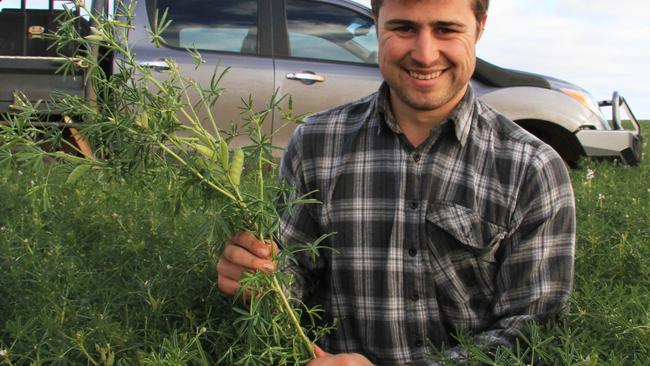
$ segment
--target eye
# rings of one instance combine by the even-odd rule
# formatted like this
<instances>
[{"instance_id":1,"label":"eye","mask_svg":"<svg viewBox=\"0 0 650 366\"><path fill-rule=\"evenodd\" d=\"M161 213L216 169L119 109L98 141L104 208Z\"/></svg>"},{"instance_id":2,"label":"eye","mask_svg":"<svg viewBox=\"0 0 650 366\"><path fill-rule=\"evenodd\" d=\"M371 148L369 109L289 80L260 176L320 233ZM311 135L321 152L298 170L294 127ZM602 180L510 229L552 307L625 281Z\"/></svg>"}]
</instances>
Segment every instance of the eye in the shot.
<instances>
[{"instance_id":1,"label":"eye","mask_svg":"<svg viewBox=\"0 0 650 366\"><path fill-rule=\"evenodd\" d=\"M408 36L416 33L417 31L416 27L414 25L407 22L396 22L392 24L391 24L386 27L387 29L388 30L401 36Z\"/></svg>"},{"instance_id":2,"label":"eye","mask_svg":"<svg viewBox=\"0 0 650 366\"><path fill-rule=\"evenodd\" d=\"M408 33L415 33L415 28L411 26L407 25L403 25L395 28L394 29L395 32L407 34Z\"/></svg>"},{"instance_id":3,"label":"eye","mask_svg":"<svg viewBox=\"0 0 650 366\"><path fill-rule=\"evenodd\" d=\"M436 29L436 33L443 35L447 35L459 32L457 30L452 28L442 27L443 28L438 28Z\"/></svg>"}]
</instances>

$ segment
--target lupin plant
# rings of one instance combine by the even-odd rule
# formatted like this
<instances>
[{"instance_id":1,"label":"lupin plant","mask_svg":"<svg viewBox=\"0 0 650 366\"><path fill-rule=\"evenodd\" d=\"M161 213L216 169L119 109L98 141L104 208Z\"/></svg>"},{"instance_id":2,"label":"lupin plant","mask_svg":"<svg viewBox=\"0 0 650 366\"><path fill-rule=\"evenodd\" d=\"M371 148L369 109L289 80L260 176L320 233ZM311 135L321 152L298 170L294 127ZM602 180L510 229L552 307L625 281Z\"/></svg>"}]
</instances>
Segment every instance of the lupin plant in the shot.
<instances>
[{"instance_id":1,"label":"lupin plant","mask_svg":"<svg viewBox=\"0 0 650 366\"><path fill-rule=\"evenodd\" d=\"M276 196L289 196L284 186L271 174L276 168L270 136L264 134L262 127L272 110L279 110L288 124L298 120L291 116L291 100L287 110L280 109L282 99L274 97L262 111L255 111L250 97L243 105L243 124L252 146L231 148L231 140L239 133L235 125L226 131L218 126L212 107L223 91L217 86L227 70L219 73L216 68L208 87L182 76L173 59L165 60L169 69L164 80L156 80L150 69L137 63L128 44L128 33L132 26L135 2L117 3L114 17L92 13L81 0L74 3L84 10L93 26L88 35L80 34L75 24L77 17L72 11L66 12L56 33L51 36L57 49L78 48L75 56L67 57L59 72L70 74L76 68L84 68L87 85L96 91L97 101L69 96L57 96L49 105L51 114L71 116L72 120L79 123L79 134L90 142L96 154L92 156L56 151L41 151L41 153L73 164L67 183L72 184L84 175L99 171L123 177L138 173L164 172L210 192L210 196L225 203L220 224L229 235L243 230L252 231L262 242L278 242L279 216ZM228 336L232 339L230 348L217 357L220 364L269 365L301 365L314 358L313 341L330 329L319 325L320 308L310 308L290 296L291 276L280 271L269 273L251 273L245 275L233 309L239 315L234 324L238 334ZM296 251L309 251L312 256L317 255L321 239L312 244L292 245L293 250L282 250L273 255L280 267L291 260ZM108 78L92 51L99 47L111 52L116 60L115 73ZM164 42L161 35L171 22L165 13L156 15L154 25L148 30L154 43L159 46ZM20 103L14 107L22 112L11 117L15 126L29 120L36 109L22 98ZM307 196L295 198L285 205L311 204L316 202ZM200 52L189 49L198 68L203 62ZM190 99L190 91L195 92L198 98Z\"/></svg>"}]
</instances>

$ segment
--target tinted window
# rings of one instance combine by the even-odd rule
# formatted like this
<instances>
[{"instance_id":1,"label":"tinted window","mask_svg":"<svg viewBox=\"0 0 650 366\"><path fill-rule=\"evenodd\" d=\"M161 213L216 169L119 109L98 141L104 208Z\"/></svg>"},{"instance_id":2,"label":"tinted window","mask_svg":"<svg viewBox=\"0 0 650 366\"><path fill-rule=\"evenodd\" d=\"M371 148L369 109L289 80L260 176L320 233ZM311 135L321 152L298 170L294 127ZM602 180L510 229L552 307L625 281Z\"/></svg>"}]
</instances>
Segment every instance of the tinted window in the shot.
<instances>
[{"instance_id":1,"label":"tinted window","mask_svg":"<svg viewBox=\"0 0 650 366\"><path fill-rule=\"evenodd\" d=\"M375 26L371 18L355 12L335 5L303 0L287 0L287 23L291 56L297 57L371 64L377 64L377 42Z\"/></svg>"},{"instance_id":2,"label":"tinted window","mask_svg":"<svg viewBox=\"0 0 650 366\"><path fill-rule=\"evenodd\" d=\"M190 48L195 47L200 50L223 51L246 53L253 54L257 52L257 0L222 0L216 2L201 0L156 0L156 6L161 13L168 8L168 19L172 20L171 24L163 34L165 41L170 45L175 47Z\"/></svg>"}]
</instances>

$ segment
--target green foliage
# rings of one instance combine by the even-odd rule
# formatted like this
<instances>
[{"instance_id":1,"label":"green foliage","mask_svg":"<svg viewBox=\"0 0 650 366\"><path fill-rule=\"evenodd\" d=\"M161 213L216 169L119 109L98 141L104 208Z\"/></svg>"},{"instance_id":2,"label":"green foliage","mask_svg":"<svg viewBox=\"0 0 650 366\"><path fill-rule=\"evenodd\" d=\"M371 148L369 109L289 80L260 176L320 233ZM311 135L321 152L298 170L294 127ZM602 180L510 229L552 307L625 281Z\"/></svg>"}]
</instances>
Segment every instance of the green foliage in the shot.
<instances>
[{"instance_id":1,"label":"green foliage","mask_svg":"<svg viewBox=\"0 0 650 366\"><path fill-rule=\"evenodd\" d=\"M224 201L206 199L206 191L187 189L188 185L171 174L143 174L119 180L108 171L94 169L71 184L66 184L72 165L44 163L43 167L25 163L14 154L0 166L0 260L0 351L7 351L0 364L103 364L198 364L235 364L235 358L250 364L268 364L261 354L241 353L233 341L255 336L256 332L246 327L245 318L255 318L255 313L220 294L214 284L219 245L227 237L220 222ZM582 365L645 365L650 357L650 247L649 163L647 159L638 167L628 167L606 162L583 161L581 168L571 172L577 200L578 234L576 286L569 311L553 326L536 330L516 351L500 349L488 355L480 346L465 342L470 364L519 365L529 364ZM243 179L242 185L256 185L255 176ZM536 351L532 359L531 344Z\"/></svg>"},{"instance_id":2,"label":"green foliage","mask_svg":"<svg viewBox=\"0 0 650 366\"><path fill-rule=\"evenodd\" d=\"M581 332L574 335L578 341L575 347L583 355L589 354L605 363L611 360L612 364L646 364L650 357L650 246L646 245L650 242L650 174L648 157L650 152L646 144L644 148L645 159L639 167L619 166L606 162L585 161L581 169L571 172L576 196L578 223L578 243L576 265L576 282L571 311L566 317L573 330ZM642 126L644 135L647 140L650 126L646 121Z\"/></svg>"},{"instance_id":3,"label":"green foliage","mask_svg":"<svg viewBox=\"0 0 650 366\"><path fill-rule=\"evenodd\" d=\"M115 362L140 363L148 359L174 359L171 355L186 348L199 355L215 351L220 342L216 333L231 327L229 317L230 301L214 290L216 252L224 238L216 223L217 208L194 194L183 198L183 209L174 212L174 198L183 187L163 178L155 181L110 182L96 176L85 177L73 185L64 184L68 172L62 169L30 171L4 166L0 179L4 193L0 198L0 267L3 271L0 280L0 349L6 349L15 364L31 363L64 364L99 363L108 364L108 353ZM42 195L35 188L46 183L51 188L49 205L43 206Z\"/></svg>"},{"instance_id":4,"label":"green foliage","mask_svg":"<svg viewBox=\"0 0 650 366\"><path fill-rule=\"evenodd\" d=\"M121 21L101 18L89 38L76 33L73 18L65 18L57 36L61 50L78 49L77 55L62 66L62 71L74 72L81 64L98 94L95 106L80 98L61 96L48 104L49 113L69 115L87 125L79 132L91 142L100 159L79 157L60 130L43 130L32 125L42 111L18 96L18 113L11 116L9 126L0 125L0 284L0 365L55 364L125 365L130 364L180 365L279 365L304 364L311 356L298 329L304 329L309 340L317 339L330 329L318 326L320 309L303 307L299 301L283 296L292 279L279 272L273 276L257 273L245 277L241 284L254 295L247 301L222 296L215 286L215 268L222 244L235 230L250 229L263 239L272 240L278 231L275 197L289 192L275 182L270 136L263 135L260 127L279 102L274 98L264 110L254 111L249 100L244 104L244 126L253 146L238 151L229 146L238 129L220 130L208 111L222 92L217 85L223 74L216 72L207 87L181 77L173 61L168 61L171 71L164 81L155 80L148 69L136 66L127 45L119 42L130 29L131 9L117 8ZM583 161L582 167L571 172L577 202L578 236L575 289L569 309L554 325L533 329L515 350L497 349L488 354L481 346L460 338L467 356L462 364L517 365L542 364L569 365L645 365L650 357L650 195L649 150L645 146L645 161L638 167L627 167L608 162ZM123 54L115 75L108 80L90 52L100 44ZM315 257L322 248L319 241L290 247L276 259L291 262L291 253L301 251ZM157 44L163 43L160 28L169 25L163 13L149 32ZM302 197L288 205L314 203L307 197ZM196 50L190 50L198 66L203 61ZM187 98L189 89L201 96L198 101ZM289 120L291 111L278 111ZM645 136L650 125L643 123ZM302 323L297 328L294 316Z\"/></svg>"},{"instance_id":5,"label":"green foliage","mask_svg":"<svg viewBox=\"0 0 650 366\"><path fill-rule=\"evenodd\" d=\"M207 266L214 268L221 244L233 233L248 229L264 242L276 242L279 225L276 196L287 196L287 188L277 183L270 136L264 133L263 124L274 109L286 116L291 111L279 111L280 98L274 98L260 111L254 110L250 99L243 107L242 124L227 131L218 126L211 108L222 92L217 83L223 75L216 69L208 87L181 75L174 60L164 60L169 70L162 81L153 76L150 69L135 62L128 44L133 8L118 5L115 19L90 13L91 34L83 37L74 26L76 16L69 10L56 34L51 36L56 46L79 50L74 56L66 58L61 70L68 73L84 67L89 87L96 92L97 101L59 94L47 104L46 113L84 121L73 137L91 141L98 158L86 152L81 158L72 145L39 132L37 141L23 131L26 126L30 128L38 110L25 99L19 99L19 113L13 115L4 131L0 159L6 166L38 172L47 171L47 178L29 191L34 206L37 198L43 203L36 228L51 215L66 223L68 209L59 207L59 194L79 200L94 197L100 201L87 206L96 210L116 201L133 211L86 212L87 222L75 222L90 233L66 232L63 237L84 240L75 247L62 241L44 253L56 253L51 262L42 262L40 249L51 243L35 245L27 238L19 242L29 255L7 255L6 265L13 265L24 258L35 258L36 263L16 272L33 274L44 268L43 278L27 280L36 284L34 292L20 298L43 305L33 314L18 314L7 321L9 354L22 354L21 359L42 362L42 358L12 345L39 345L45 338L61 353L47 354L47 361L75 359L74 352L91 364L122 362L177 364L197 363L298 365L314 358L312 342L329 329L318 326L319 312L288 296L292 278L282 273L254 273L246 276L232 312L201 308L200 324L191 306L176 304L184 298L176 286L165 287L167 282L193 289L202 281L207 287L200 288L201 304L214 304L205 298L214 290L203 280L179 282L184 274L205 274ZM175 230L160 244L153 229L175 225L183 214L196 211L199 206L210 231L191 228L195 235L186 244L170 243L180 239ZM116 55L116 73L109 78L104 73L94 51L100 47ZM71 305L92 303L77 329L65 322L71 315ZM54 311L59 322L34 325L31 338L21 339L33 320ZM145 217L136 216L146 210L146 193L166 204L168 217L160 207ZM148 32L159 46L162 29L170 24L163 13ZM229 145L242 125L251 145L230 151ZM290 261L294 251L282 250L275 259L280 263ZM142 301L151 312L128 318ZM137 347L128 341L140 332L147 347ZM192 261L201 256L201 262L169 264L173 256ZM8 312L28 305L18 299L8 305ZM105 236L111 241L99 251L95 243ZM215 326L216 316L226 316L229 324ZM144 267L162 271L170 278L147 272ZM125 188L128 202L114 196ZM202 57L192 49L193 57L199 65ZM69 286L75 281L89 287ZM101 226L106 218L113 226ZM150 251L152 240L158 250ZM158 344L161 350L152 349L151 344ZM129 319L126 324L116 320L120 318ZM163 190L167 199L157 196ZM129 225L141 225L141 231Z\"/></svg>"}]
</instances>

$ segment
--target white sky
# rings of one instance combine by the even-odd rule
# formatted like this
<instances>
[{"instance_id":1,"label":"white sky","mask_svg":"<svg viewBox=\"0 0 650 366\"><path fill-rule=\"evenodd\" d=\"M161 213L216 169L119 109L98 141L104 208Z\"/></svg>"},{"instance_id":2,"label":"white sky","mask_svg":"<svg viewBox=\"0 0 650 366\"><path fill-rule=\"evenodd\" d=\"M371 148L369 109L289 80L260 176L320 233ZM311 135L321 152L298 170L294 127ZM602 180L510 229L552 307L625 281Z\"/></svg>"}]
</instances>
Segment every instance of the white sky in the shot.
<instances>
[{"instance_id":1,"label":"white sky","mask_svg":"<svg viewBox=\"0 0 650 366\"><path fill-rule=\"evenodd\" d=\"M598 100L609 99L615 89L625 97L638 119L650 119L650 22L648 18L650 11L650 0L491 0L486 31L478 46L478 56L499 66L543 74L565 80L585 88ZM369 6L370 0L355 0Z\"/></svg>"},{"instance_id":2,"label":"white sky","mask_svg":"<svg viewBox=\"0 0 650 366\"><path fill-rule=\"evenodd\" d=\"M599 100L610 98L613 91L617 90L626 98L637 118L650 120L650 22L647 18L650 13L650 0L492 0L485 34L478 46L478 56L500 66L548 75L574 83L586 89ZM0 0L0 7L18 3L20 0ZM28 0L28 5L47 4L47 0ZM370 0L355 0L369 6Z\"/></svg>"}]
</instances>

